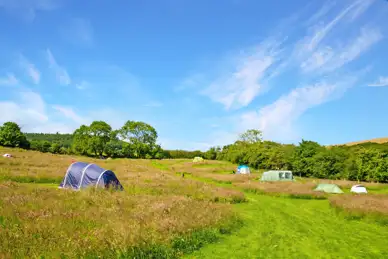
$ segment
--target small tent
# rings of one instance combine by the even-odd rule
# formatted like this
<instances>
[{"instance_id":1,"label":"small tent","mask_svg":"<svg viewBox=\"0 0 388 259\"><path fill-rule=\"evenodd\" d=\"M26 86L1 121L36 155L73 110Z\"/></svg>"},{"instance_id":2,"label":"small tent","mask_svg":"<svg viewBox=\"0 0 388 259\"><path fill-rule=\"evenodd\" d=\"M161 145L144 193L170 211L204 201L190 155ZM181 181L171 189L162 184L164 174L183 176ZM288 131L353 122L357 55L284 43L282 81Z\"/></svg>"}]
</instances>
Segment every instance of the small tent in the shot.
<instances>
[{"instance_id":1,"label":"small tent","mask_svg":"<svg viewBox=\"0 0 388 259\"><path fill-rule=\"evenodd\" d=\"M328 193L335 193L339 194L340 193L345 193L335 184L320 184L313 190L316 191L322 191Z\"/></svg>"},{"instance_id":2,"label":"small tent","mask_svg":"<svg viewBox=\"0 0 388 259\"><path fill-rule=\"evenodd\" d=\"M193 160L193 162L201 162L205 160L201 157L195 157Z\"/></svg>"},{"instance_id":3,"label":"small tent","mask_svg":"<svg viewBox=\"0 0 388 259\"><path fill-rule=\"evenodd\" d=\"M109 188L111 187L115 189L123 190L123 188L116 176L112 171L103 169L95 164L91 164L82 162L73 162L69 167L62 182L60 183L59 188L66 188L80 190L78 189L85 188L91 186L96 188L98 187Z\"/></svg>"},{"instance_id":4,"label":"small tent","mask_svg":"<svg viewBox=\"0 0 388 259\"><path fill-rule=\"evenodd\" d=\"M237 168L237 174L250 174L250 168L246 165L239 165Z\"/></svg>"},{"instance_id":5,"label":"small tent","mask_svg":"<svg viewBox=\"0 0 388 259\"><path fill-rule=\"evenodd\" d=\"M294 180L293 176L292 171L284 170L271 170L263 173L260 180L263 181L292 181Z\"/></svg>"},{"instance_id":6,"label":"small tent","mask_svg":"<svg viewBox=\"0 0 388 259\"><path fill-rule=\"evenodd\" d=\"M365 186L361 185L355 185L351 187L351 192L356 193L367 193L367 190Z\"/></svg>"}]
</instances>

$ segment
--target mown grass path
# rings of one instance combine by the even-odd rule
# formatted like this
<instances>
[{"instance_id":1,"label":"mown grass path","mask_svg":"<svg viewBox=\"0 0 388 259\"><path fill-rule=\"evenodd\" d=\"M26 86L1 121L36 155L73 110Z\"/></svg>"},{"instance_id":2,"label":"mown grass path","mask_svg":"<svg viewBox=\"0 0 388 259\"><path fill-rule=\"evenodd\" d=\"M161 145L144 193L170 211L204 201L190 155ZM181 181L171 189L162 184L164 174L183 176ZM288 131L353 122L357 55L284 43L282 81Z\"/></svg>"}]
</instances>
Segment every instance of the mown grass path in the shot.
<instances>
[{"instance_id":1,"label":"mown grass path","mask_svg":"<svg viewBox=\"0 0 388 259\"><path fill-rule=\"evenodd\" d=\"M209 245L185 258L306 258L388 258L388 227L360 220L348 220L337 214L330 206L327 200L307 200L272 197L263 195L247 194L249 203L234 205L245 221L245 226L237 232L225 238L218 243Z\"/></svg>"}]
</instances>

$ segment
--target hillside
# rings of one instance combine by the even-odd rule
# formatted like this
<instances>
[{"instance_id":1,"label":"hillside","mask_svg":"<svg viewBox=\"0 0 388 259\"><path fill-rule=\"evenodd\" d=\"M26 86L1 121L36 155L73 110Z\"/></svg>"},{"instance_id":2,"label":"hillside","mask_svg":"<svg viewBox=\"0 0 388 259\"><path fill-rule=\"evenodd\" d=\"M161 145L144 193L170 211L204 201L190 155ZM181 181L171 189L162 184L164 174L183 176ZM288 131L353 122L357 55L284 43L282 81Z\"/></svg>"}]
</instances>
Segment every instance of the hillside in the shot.
<instances>
[{"instance_id":1,"label":"hillside","mask_svg":"<svg viewBox=\"0 0 388 259\"><path fill-rule=\"evenodd\" d=\"M346 144L342 144L340 145L345 145L349 146L361 144L366 143L377 143L379 144L388 143L388 137L383 137L381 138L377 138L366 140L357 141L345 143Z\"/></svg>"}]
</instances>

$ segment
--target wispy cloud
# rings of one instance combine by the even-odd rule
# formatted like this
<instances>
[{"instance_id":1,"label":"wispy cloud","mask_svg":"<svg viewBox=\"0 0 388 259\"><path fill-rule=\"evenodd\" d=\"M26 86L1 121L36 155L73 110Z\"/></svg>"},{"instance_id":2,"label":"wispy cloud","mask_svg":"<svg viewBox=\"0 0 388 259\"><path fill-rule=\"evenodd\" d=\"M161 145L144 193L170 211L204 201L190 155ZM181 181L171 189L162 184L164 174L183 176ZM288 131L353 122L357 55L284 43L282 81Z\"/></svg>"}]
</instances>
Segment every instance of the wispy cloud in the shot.
<instances>
[{"instance_id":1,"label":"wispy cloud","mask_svg":"<svg viewBox=\"0 0 388 259\"><path fill-rule=\"evenodd\" d=\"M239 58L232 72L221 76L217 79L201 92L201 94L208 96L214 101L223 104L227 110L233 108L237 109L249 105L253 100L253 99L261 93L265 87L266 80L276 68L279 54L280 52L279 43L275 41L269 40L261 43L251 52Z\"/></svg>"},{"instance_id":2,"label":"wispy cloud","mask_svg":"<svg viewBox=\"0 0 388 259\"><path fill-rule=\"evenodd\" d=\"M378 78L377 82L372 83L368 84L368 86L375 87L381 87L388 86L388 77L379 77L379 80Z\"/></svg>"},{"instance_id":3,"label":"wispy cloud","mask_svg":"<svg viewBox=\"0 0 388 259\"><path fill-rule=\"evenodd\" d=\"M32 80L34 84L39 84L41 76L41 75L40 71L36 68L34 64L33 64L29 61L22 55L20 55L20 66L25 70L27 74Z\"/></svg>"},{"instance_id":4,"label":"wispy cloud","mask_svg":"<svg viewBox=\"0 0 388 259\"><path fill-rule=\"evenodd\" d=\"M74 111L71 107L67 107L58 105L56 105L52 106L53 109L58 111L63 115L68 118L79 124L86 124L87 122L87 120L83 118L74 112Z\"/></svg>"},{"instance_id":5,"label":"wispy cloud","mask_svg":"<svg viewBox=\"0 0 388 259\"><path fill-rule=\"evenodd\" d=\"M311 72L316 71L321 73L333 71L351 62L356 59L362 54L368 50L369 50L371 46L375 44L381 40L383 36L379 30L375 28L363 27L360 30L360 34L355 38L351 38L349 42L346 45L335 48L330 46L326 46L321 48L314 52L312 54L307 60L301 63L301 68L303 72Z\"/></svg>"},{"instance_id":6,"label":"wispy cloud","mask_svg":"<svg viewBox=\"0 0 388 259\"><path fill-rule=\"evenodd\" d=\"M298 35L289 35L278 37L270 36L266 39L249 55L244 55L237 58L233 70L229 70L199 93L206 95L215 102L223 104L226 109L234 108L238 109L248 107L258 95L262 94L276 82L283 82L278 87L286 87L288 94L283 95L271 104L241 114L236 123L239 132L252 128L262 129L265 137L280 140L294 140L299 137L296 129L298 120L307 110L342 96L349 87L353 87L362 72L358 71L352 71L352 67L347 65L359 59L364 54L384 38L379 27L370 21L363 25L361 18L373 3L373 0L354 0L343 6L343 2L336 4L328 2L309 17L304 17L305 23L301 23L301 17L292 23L288 24L292 31L297 31ZM292 83L298 85L302 82L303 87L292 88ZM370 64L357 63L365 68ZM382 85L387 82L382 79L381 84L377 83L374 85ZM301 70L303 74L293 73ZM293 71L291 76L286 72Z\"/></svg>"},{"instance_id":7,"label":"wispy cloud","mask_svg":"<svg viewBox=\"0 0 388 259\"><path fill-rule=\"evenodd\" d=\"M316 84L293 89L287 94L282 96L274 102L256 111L247 112L241 115L240 119L241 131L252 128L260 129L263 133L263 136L268 139L274 139L282 141L292 141L299 137L295 131L294 124L299 117L305 112L310 109L337 98L341 97L343 93L357 81L357 77L347 77L341 81L331 82L322 81Z\"/></svg>"},{"instance_id":8,"label":"wispy cloud","mask_svg":"<svg viewBox=\"0 0 388 259\"><path fill-rule=\"evenodd\" d=\"M195 88L204 84L205 84L205 79L203 74L196 73L196 74L191 75L186 78L181 82L174 88L174 91L178 92L186 90L199 90Z\"/></svg>"},{"instance_id":9,"label":"wispy cloud","mask_svg":"<svg viewBox=\"0 0 388 259\"><path fill-rule=\"evenodd\" d=\"M305 37L301 43L301 47L297 50L314 51L319 45L336 26L343 20L348 17L355 19L360 16L364 12L365 12L367 8L373 0L357 0L351 2L351 4L342 9L333 19L328 21L325 25L318 24L313 26L314 30L313 34ZM365 4L367 1L369 4Z\"/></svg>"},{"instance_id":10,"label":"wispy cloud","mask_svg":"<svg viewBox=\"0 0 388 259\"><path fill-rule=\"evenodd\" d=\"M0 77L0 85L9 86L17 85L19 82L18 80L13 74L9 73L4 77Z\"/></svg>"},{"instance_id":11,"label":"wispy cloud","mask_svg":"<svg viewBox=\"0 0 388 259\"><path fill-rule=\"evenodd\" d=\"M63 38L72 43L78 45L83 45L90 46L93 42L93 36L94 32L93 27L90 21L85 19L79 18L73 18L69 21L65 23L67 24L65 25L61 28L61 32L60 32Z\"/></svg>"},{"instance_id":12,"label":"wispy cloud","mask_svg":"<svg viewBox=\"0 0 388 259\"><path fill-rule=\"evenodd\" d=\"M90 87L90 83L87 81L84 80L76 84L76 88L80 90L84 90Z\"/></svg>"},{"instance_id":13,"label":"wispy cloud","mask_svg":"<svg viewBox=\"0 0 388 259\"><path fill-rule=\"evenodd\" d=\"M154 101L147 103L143 106L150 107L159 107L163 106L163 103L157 101Z\"/></svg>"},{"instance_id":14,"label":"wispy cloud","mask_svg":"<svg viewBox=\"0 0 388 259\"><path fill-rule=\"evenodd\" d=\"M34 92L30 91L23 91L18 94L18 99L14 101L0 101L0 122L2 123L8 121L14 121L20 124L24 131L32 131L36 127L38 127L48 122L48 118L45 112L45 104L43 100L40 95Z\"/></svg>"},{"instance_id":15,"label":"wispy cloud","mask_svg":"<svg viewBox=\"0 0 388 259\"><path fill-rule=\"evenodd\" d=\"M62 2L61 0L0 0L0 8L4 8L6 10L11 13L19 16L23 18L27 21L33 21L35 18L38 12L51 11L56 9L60 7Z\"/></svg>"},{"instance_id":16,"label":"wispy cloud","mask_svg":"<svg viewBox=\"0 0 388 259\"><path fill-rule=\"evenodd\" d=\"M58 82L63 85L68 85L71 83L71 79L66 69L65 69L59 65L58 64L54 57L52 53L48 48L46 51L46 53L48 62L51 69L55 72Z\"/></svg>"}]
</instances>

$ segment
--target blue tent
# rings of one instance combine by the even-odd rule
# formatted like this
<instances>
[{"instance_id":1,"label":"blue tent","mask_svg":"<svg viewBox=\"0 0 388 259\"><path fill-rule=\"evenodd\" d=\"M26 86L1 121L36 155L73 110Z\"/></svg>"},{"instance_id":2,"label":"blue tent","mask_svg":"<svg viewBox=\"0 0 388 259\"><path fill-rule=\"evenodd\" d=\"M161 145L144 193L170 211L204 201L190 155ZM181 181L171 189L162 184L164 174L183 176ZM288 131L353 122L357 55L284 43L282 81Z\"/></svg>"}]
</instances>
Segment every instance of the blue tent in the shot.
<instances>
[{"instance_id":1,"label":"blue tent","mask_svg":"<svg viewBox=\"0 0 388 259\"><path fill-rule=\"evenodd\" d=\"M64 178L58 188L69 188L78 190L87 187L92 186L96 188L99 187L109 188L111 187L116 189L123 190L123 188L116 176L112 171L104 169L96 165L82 162L73 162L69 167Z\"/></svg>"},{"instance_id":2,"label":"blue tent","mask_svg":"<svg viewBox=\"0 0 388 259\"><path fill-rule=\"evenodd\" d=\"M250 170L248 166L246 165L239 165L237 168L237 174L250 174Z\"/></svg>"}]
</instances>

